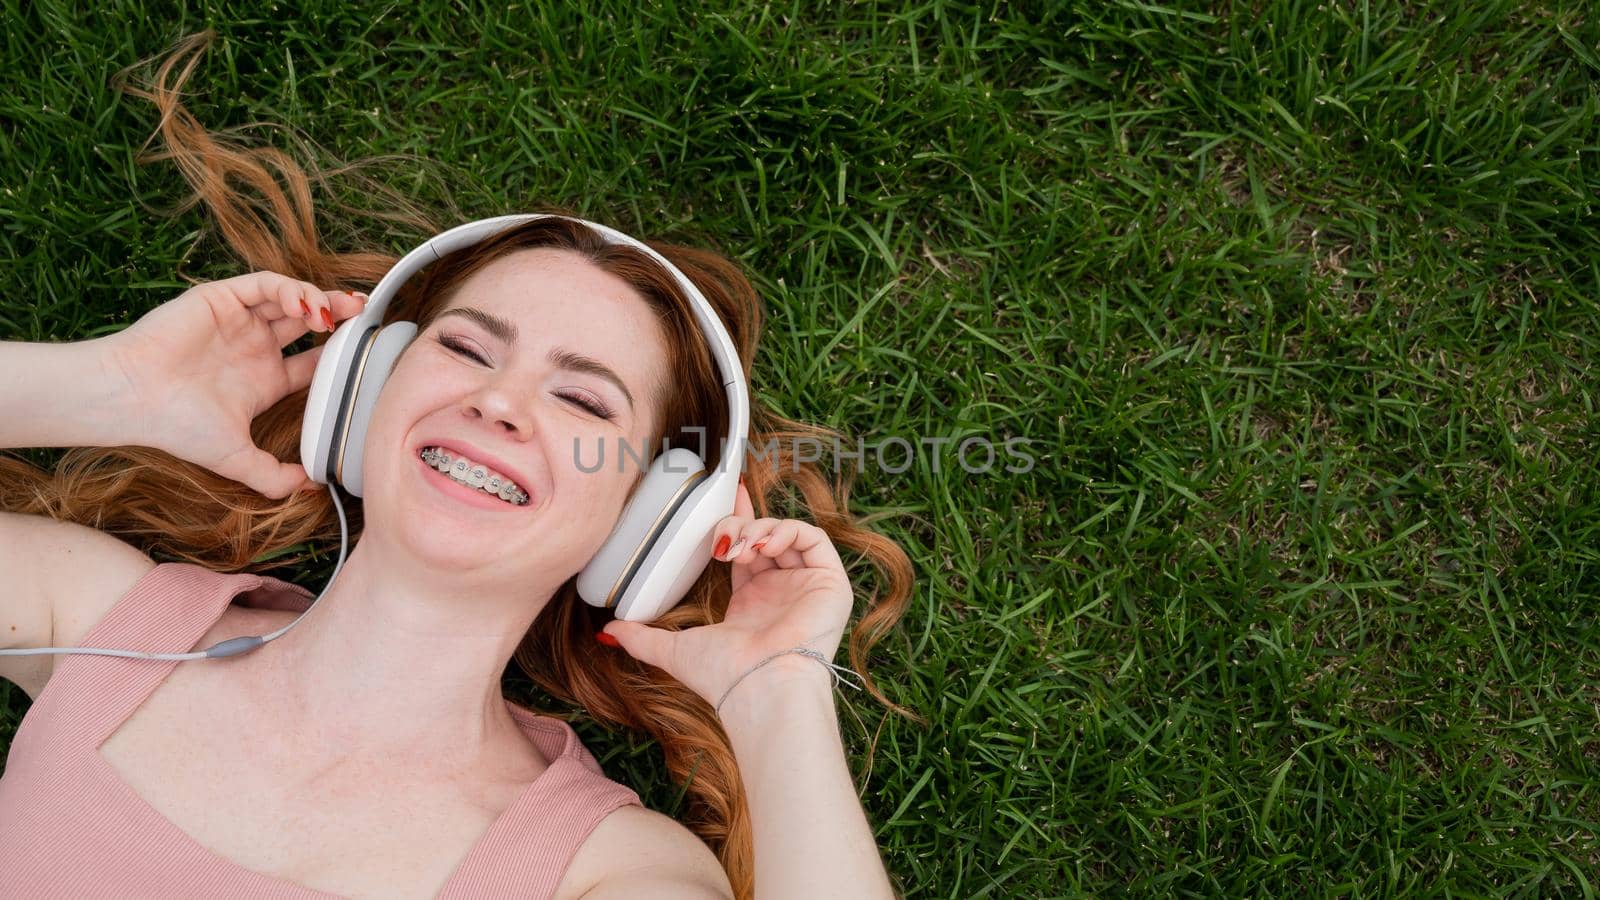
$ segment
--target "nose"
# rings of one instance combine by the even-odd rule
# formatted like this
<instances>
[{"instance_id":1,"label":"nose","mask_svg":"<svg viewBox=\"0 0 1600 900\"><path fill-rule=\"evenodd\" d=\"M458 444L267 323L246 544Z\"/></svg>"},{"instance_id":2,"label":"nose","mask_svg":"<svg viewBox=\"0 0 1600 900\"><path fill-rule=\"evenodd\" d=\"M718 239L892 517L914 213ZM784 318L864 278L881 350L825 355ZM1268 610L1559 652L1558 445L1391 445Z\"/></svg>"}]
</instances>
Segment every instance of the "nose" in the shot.
<instances>
[{"instance_id":1,"label":"nose","mask_svg":"<svg viewBox=\"0 0 1600 900\"><path fill-rule=\"evenodd\" d=\"M481 419L502 427L519 438L525 440L533 437L532 418L527 402L519 402L503 378L488 384L467 399L465 414L469 417Z\"/></svg>"}]
</instances>

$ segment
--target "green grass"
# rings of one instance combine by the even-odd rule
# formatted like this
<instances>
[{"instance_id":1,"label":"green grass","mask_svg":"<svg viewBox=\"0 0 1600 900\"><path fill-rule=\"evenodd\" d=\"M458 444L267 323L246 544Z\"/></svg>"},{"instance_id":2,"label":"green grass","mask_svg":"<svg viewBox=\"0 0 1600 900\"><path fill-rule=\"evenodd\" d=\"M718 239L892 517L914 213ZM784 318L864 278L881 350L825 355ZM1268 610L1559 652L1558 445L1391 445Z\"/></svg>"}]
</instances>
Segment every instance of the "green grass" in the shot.
<instances>
[{"instance_id":1,"label":"green grass","mask_svg":"<svg viewBox=\"0 0 1600 900\"><path fill-rule=\"evenodd\" d=\"M845 690L845 730L864 795L887 865L911 897L1104 895L1593 896L1600 888L1600 535L1595 465L1600 244L1600 23L1587 3L1240 3L600 4L585 13L481 2L390 4L381 16L329 1L261 7L110 3L88 18L58 0L6 1L0 83L0 339L69 341L117 330L183 289L176 272L223 277L234 272L198 210L163 219L182 185L170 164L138 168L131 156L155 125L150 107L112 93L110 73L207 25L222 34L190 86L189 105L213 129L262 120L291 125L343 161L401 152L429 154L439 171L395 163L374 173L406 194L478 217L554 201L632 232L717 245L748 267L772 310L753 389L777 410L861 436L1031 438L1032 472L968 475L949 451L897 474L866 466L856 499L917 561L919 584L902 631L873 660L892 697L929 717L929 729L884 715ZM670 813L677 793L652 746L584 724L578 730L609 772ZM378 220L331 218L330 232L412 246ZM13 690L0 717L0 744L27 707ZM336 181L322 201L361 204L359 189ZM256 136L292 150L281 131Z\"/></svg>"}]
</instances>

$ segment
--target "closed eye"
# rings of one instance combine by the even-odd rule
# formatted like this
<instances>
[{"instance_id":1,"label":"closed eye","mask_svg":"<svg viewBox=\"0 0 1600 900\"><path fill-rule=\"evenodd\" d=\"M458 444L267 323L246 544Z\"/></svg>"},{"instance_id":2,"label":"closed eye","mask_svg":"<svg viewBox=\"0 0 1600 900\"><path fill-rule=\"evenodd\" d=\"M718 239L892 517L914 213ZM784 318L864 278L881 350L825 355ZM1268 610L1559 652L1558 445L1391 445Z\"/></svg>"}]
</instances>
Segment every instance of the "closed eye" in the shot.
<instances>
[{"instance_id":1,"label":"closed eye","mask_svg":"<svg viewBox=\"0 0 1600 900\"><path fill-rule=\"evenodd\" d=\"M487 365L487 360L450 335L436 335L436 342L459 355L466 356L481 365Z\"/></svg>"},{"instance_id":2,"label":"closed eye","mask_svg":"<svg viewBox=\"0 0 1600 900\"><path fill-rule=\"evenodd\" d=\"M615 413L606 405L597 401L593 401L582 395L574 394L560 394L559 396L599 418L609 421L615 418ZM451 335L442 334L435 337L436 342L455 353L471 359L481 365L488 365L487 360Z\"/></svg>"}]
</instances>

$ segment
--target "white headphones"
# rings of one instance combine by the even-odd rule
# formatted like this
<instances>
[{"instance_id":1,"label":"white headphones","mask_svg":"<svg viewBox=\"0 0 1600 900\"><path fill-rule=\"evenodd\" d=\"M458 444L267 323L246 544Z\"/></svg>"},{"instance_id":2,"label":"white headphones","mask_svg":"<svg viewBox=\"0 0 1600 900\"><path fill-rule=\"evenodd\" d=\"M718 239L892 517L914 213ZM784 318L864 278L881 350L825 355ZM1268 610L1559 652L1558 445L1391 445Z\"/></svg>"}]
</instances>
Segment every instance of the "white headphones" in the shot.
<instances>
[{"instance_id":1,"label":"white headphones","mask_svg":"<svg viewBox=\"0 0 1600 900\"><path fill-rule=\"evenodd\" d=\"M609 243L630 246L646 254L671 274L688 298L720 372L728 401L728 433L717 467L708 472L700 455L686 448L672 448L654 458L609 537L577 577L577 592L589 605L612 609L617 619L645 622L655 620L676 605L707 566L712 554L711 537L716 524L732 513L748 435L748 391L735 348L719 317L692 281L662 256L638 240L607 227L581 219L537 214L517 214L478 220L442 232L404 256L378 283L361 313L341 324L325 343L309 388L302 430L301 457L306 472L316 483L338 484L353 496L363 497L362 448L378 395L398 358L417 333L417 323L400 321L382 325L382 316L392 297L413 274L449 253L477 243L523 223L546 218L564 219L586 226Z\"/></svg>"}]
</instances>

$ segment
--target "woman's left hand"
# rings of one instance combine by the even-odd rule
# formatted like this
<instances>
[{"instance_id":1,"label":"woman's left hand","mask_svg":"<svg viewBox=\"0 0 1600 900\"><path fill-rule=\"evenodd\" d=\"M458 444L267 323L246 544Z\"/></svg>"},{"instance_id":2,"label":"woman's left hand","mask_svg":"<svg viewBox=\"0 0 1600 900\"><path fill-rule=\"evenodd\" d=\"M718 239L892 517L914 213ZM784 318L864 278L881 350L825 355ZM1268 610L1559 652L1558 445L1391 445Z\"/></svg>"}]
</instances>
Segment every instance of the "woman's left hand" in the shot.
<instances>
[{"instance_id":1,"label":"woman's left hand","mask_svg":"<svg viewBox=\"0 0 1600 900\"><path fill-rule=\"evenodd\" d=\"M726 616L721 622L673 632L641 623L614 619L601 630L617 639L632 657L661 668L713 705L746 673L770 655L801 646L818 651L832 661L854 605L852 588L839 556L826 533L815 525L795 519L755 518L749 495L742 483L737 488L734 512L716 525L712 547L725 535L730 540L732 592ZM820 663L791 653L795 661L821 669Z\"/></svg>"}]
</instances>

